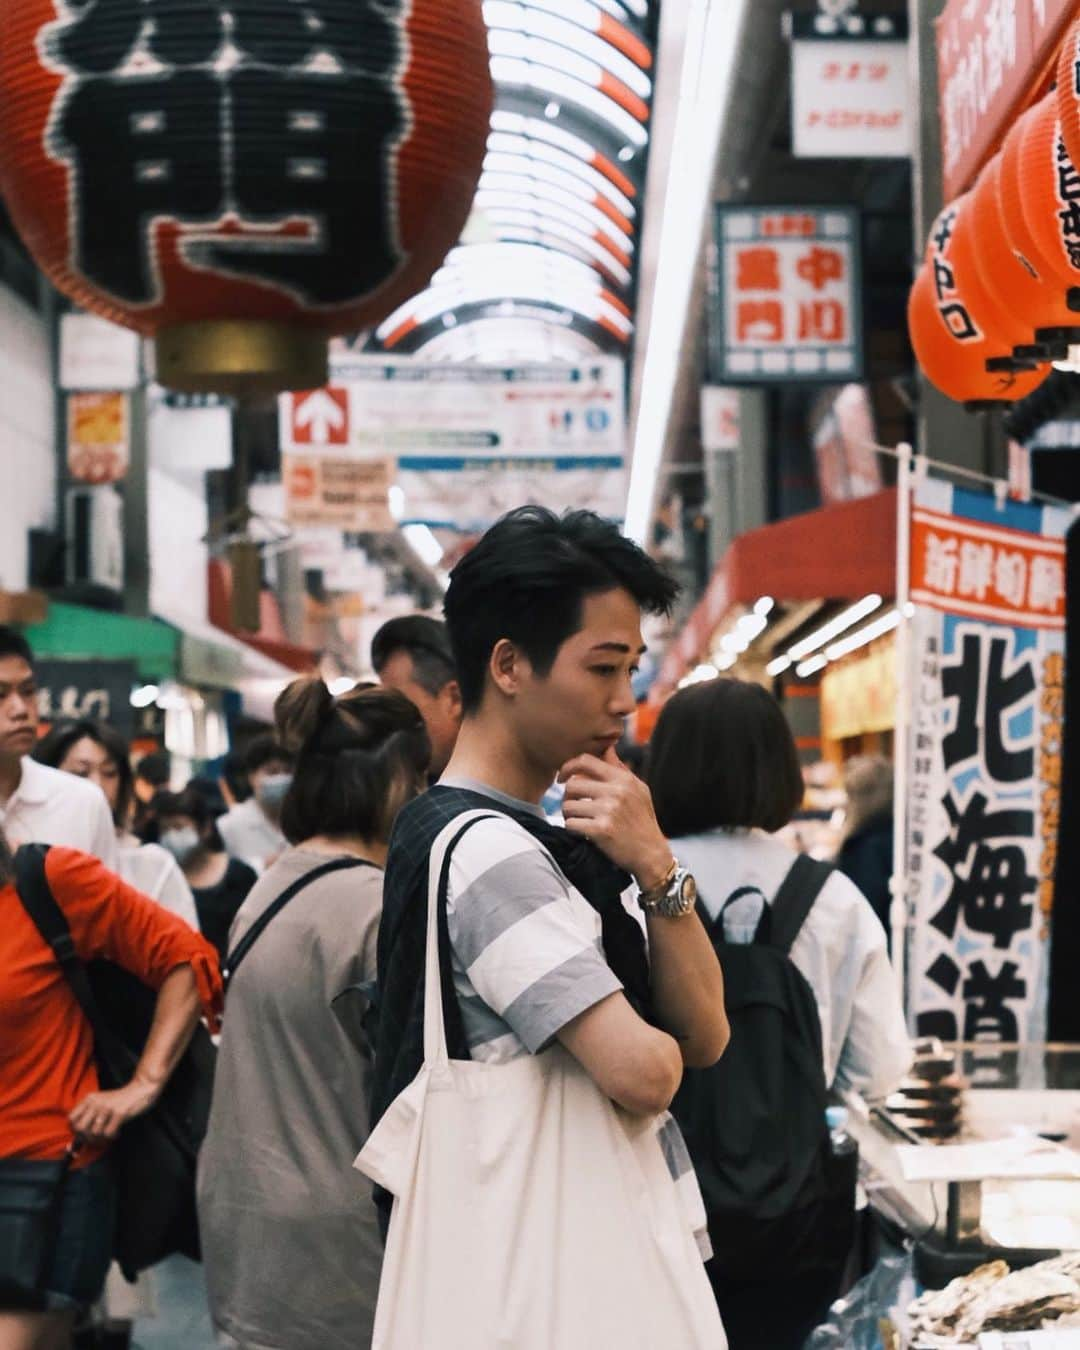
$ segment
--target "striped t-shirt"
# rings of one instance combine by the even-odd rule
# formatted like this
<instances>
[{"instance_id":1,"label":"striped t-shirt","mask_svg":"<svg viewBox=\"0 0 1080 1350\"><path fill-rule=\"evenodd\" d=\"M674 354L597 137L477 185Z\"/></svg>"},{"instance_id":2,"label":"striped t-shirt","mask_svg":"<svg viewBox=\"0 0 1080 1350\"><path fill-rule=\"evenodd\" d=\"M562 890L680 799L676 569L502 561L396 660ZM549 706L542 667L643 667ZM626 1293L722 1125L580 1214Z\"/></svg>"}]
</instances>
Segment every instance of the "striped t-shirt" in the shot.
<instances>
[{"instance_id":1,"label":"striped t-shirt","mask_svg":"<svg viewBox=\"0 0 1080 1350\"><path fill-rule=\"evenodd\" d=\"M601 916L566 878L547 849L511 817L501 816L480 822L461 837L452 854L448 880L447 913L454 984L470 1054L474 1060L501 1064L543 1050L570 1021L623 987L603 957ZM704 1256L710 1255L703 1207L689 1154L675 1119L666 1113L658 1123L658 1133L669 1168ZM520 811L527 808L543 818L543 811L472 779L443 778L443 785L471 789Z\"/></svg>"}]
</instances>

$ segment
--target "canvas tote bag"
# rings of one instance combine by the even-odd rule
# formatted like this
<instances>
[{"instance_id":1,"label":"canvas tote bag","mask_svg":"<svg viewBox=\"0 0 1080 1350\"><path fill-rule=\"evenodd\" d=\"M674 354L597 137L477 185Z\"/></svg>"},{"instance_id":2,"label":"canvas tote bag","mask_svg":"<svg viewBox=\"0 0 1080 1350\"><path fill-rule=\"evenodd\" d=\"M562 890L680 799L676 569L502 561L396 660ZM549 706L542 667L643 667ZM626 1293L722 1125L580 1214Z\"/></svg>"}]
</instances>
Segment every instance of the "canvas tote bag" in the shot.
<instances>
[{"instance_id":1,"label":"canvas tote bag","mask_svg":"<svg viewBox=\"0 0 1080 1350\"><path fill-rule=\"evenodd\" d=\"M429 878L425 988L424 1064L412 1083L394 1100L356 1160L356 1167L395 1196L379 1292L372 1350L652 1350L726 1350L726 1339L701 1257L663 1156L656 1118L634 1118L613 1105L561 1045L502 1065L449 1059L444 1029L436 929L440 890L445 894L449 850L468 826L490 814L474 810L458 816L441 832L432 849Z\"/></svg>"}]
</instances>

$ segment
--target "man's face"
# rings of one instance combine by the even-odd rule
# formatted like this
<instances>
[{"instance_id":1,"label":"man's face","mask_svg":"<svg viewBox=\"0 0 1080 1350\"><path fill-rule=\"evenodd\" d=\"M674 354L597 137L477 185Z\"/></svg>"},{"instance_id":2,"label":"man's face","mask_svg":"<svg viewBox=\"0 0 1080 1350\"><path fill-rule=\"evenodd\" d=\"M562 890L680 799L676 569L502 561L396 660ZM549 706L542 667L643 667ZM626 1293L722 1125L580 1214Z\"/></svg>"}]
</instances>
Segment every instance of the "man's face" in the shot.
<instances>
[{"instance_id":1,"label":"man's face","mask_svg":"<svg viewBox=\"0 0 1080 1350\"><path fill-rule=\"evenodd\" d=\"M443 772L452 754L460 728L462 711L459 687L456 680L450 680L434 696L417 681L412 656L403 649L395 652L387 659L379 675L382 684L401 693L414 704L423 717L431 744L430 776L435 779Z\"/></svg>"},{"instance_id":2,"label":"man's face","mask_svg":"<svg viewBox=\"0 0 1080 1350\"><path fill-rule=\"evenodd\" d=\"M38 724L37 692L33 670L23 658L18 656L0 657L0 755L21 756L28 754L35 744Z\"/></svg>"},{"instance_id":3,"label":"man's face","mask_svg":"<svg viewBox=\"0 0 1080 1350\"><path fill-rule=\"evenodd\" d=\"M538 675L524 658L520 685L510 705L515 730L530 759L555 773L568 760L586 752L600 757L622 737L624 719L634 711L636 703L630 683L644 649L640 625L640 608L626 590L618 589L584 599L581 628L563 643L547 676Z\"/></svg>"}]
</instances>

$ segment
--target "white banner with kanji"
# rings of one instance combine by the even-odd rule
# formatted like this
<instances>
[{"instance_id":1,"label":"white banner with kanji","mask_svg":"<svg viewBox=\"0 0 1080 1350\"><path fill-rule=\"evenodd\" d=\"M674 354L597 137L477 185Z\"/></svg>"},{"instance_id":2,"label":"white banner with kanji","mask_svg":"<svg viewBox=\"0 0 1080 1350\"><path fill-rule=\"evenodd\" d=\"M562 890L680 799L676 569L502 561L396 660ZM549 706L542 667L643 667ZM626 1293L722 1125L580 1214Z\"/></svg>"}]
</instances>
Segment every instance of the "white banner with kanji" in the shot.
<instances>
[{"instance_id":1,"label":"white banner with kanji","mask_svg":"<svg viewBox=\"0 0 1080 1350\"><path fill-rule=\"evenodd\" d=\"M912 502L910 588L911 594L906 865L909 886L908 1007L913 1031L953 1041L1017 1042L1045 1040L1048 943L1060 802L1064 661L1066 511L1007 500L929 479L916 486Z\"/></svg>"}]
</instances>

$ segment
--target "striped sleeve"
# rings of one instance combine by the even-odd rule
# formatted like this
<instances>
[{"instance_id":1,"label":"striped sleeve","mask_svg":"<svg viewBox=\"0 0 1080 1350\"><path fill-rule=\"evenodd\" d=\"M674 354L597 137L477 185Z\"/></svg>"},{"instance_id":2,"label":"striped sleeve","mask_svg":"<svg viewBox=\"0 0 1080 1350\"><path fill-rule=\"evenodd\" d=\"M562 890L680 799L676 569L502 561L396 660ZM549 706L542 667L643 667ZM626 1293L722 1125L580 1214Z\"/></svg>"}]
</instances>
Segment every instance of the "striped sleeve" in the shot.
<instances>
[{"instance_id":1,"label":"striped sleeve","mask_svg":"<svg viewBox=\"0 0 1080 1350\"><path fill-rule=\"evenodd\" d=\"M451 862L448 913L449 935L454 951L476 994L514 1033L531 1054L539 1052L569 1021L623 987L604 959L597 938L595 914L570 888L548 853L517 822L502 818L483 822L468 832L457 846Z\"/></svg>"}]
</instances>

